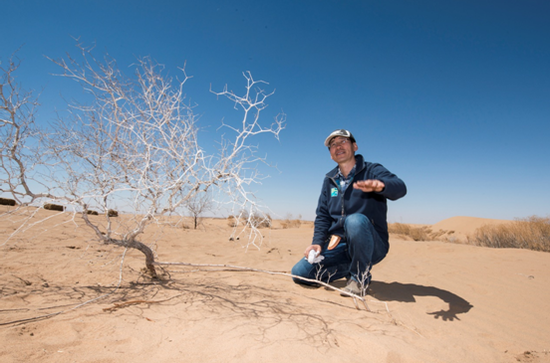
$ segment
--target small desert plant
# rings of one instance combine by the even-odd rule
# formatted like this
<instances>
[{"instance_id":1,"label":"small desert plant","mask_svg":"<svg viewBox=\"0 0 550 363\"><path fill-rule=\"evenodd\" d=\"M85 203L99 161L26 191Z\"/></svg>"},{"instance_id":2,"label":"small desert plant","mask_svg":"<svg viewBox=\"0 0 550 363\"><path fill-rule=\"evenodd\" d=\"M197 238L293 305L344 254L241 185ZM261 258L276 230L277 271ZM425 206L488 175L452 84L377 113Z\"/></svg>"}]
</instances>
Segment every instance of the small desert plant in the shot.
<instances>
[{"instance_id":1,"label":"small desert plant","mask_svg":"<svg viewBox=\"0 0 550 363\"><path fill-rule=\"evenodd\" d=\"M109 217L118 217L118 211L111 209L109 209L107 213Z\"/></svg>"},{"instance_id":2,"label":"small desert plant","mask_svg":"<svg viewBox=\"0 0 550 363\"><path fill-rule=\"evenodd\" d=\"M86 214L91 215L98 215L100 214L96 211L92 210L86 210Z\"/></svg>"},{"instance_id":3,"label":"small desert plant","mask_svg":"<svg viewBox=\"0 0 550 363\"><path fill-rule=\"evenodd\" d=\"M477 229L472 237L468 237L468 242L475 245L498 248L519 248L550 252L550 217L543 218L536 216L532 216L524 219L519 219L513 222L495 225L486 225Z\"/></svg>"},{"instance_id":4,"label":"small desert plant","mask_svg":"<svg viewBox=\"0 0 550 363\"><path fill-rule=\"evenodd\" d=\"M16 201L12 199L4 198L0 198L0 205L16 206Z\"/></svg>"},{"instance_id":5,"label":"small desert plant","mask_svg":"<svg viewBox=\"0 0 550 363\"><path fill-rule=\"evenodd\" d=\"M47 203L45 204L44 204L43 208L47 210L62 211L64 211L64 206L59 205L55 204Z\"/></svg>"}]
</instances>

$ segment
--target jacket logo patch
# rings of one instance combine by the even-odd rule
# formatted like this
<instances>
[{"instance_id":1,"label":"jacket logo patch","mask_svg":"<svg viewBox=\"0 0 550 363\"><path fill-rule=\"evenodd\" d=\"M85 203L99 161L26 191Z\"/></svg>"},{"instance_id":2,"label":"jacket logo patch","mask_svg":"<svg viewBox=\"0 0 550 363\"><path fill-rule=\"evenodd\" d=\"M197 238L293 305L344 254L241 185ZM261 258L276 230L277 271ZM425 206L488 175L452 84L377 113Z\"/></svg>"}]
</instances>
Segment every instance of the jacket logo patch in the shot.
<instances>
[{"instance_id":1,"label":"jacket logo patch","mask_svg":"<svg viewBox=\"0 0 550 363\"><path fill-rule=\"evenodd\" d=\"M331 188L331 197L337 197L338 195L338 189L336 188Z\"/></svg>"}]
</instances>

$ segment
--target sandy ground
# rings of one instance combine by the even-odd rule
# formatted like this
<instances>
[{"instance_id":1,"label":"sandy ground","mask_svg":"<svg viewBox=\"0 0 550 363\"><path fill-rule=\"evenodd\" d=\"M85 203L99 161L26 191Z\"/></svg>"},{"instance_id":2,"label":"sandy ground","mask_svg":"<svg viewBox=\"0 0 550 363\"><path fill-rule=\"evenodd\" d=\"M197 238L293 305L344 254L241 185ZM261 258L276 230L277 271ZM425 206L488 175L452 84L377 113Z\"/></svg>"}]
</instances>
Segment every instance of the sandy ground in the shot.
<instances>
[{"instance_id":1,"label":"sandy ground","mask_svg":"<svg viewBox=\"0 0 550 363\"><path fill-rule=\"evenodd\" d=\"M550 362L550 253L514 249L493 249L440 242L415 242L392 239L389 257L373 268L373 280L366 301L371 311L356 308L351 298L341 297L338 292L325 288L307 288L294 284L287 276L225 268L198 266L168 266L159 270L160 279L154 280L143 274L144 260L139 252L130 249L123 257L123 249L96 243L88 228L55 213L42 210L29 224L45 217L49 219L7 239L21 224L21 217L0 216L0 272L2 279L0 302L0 362L358 362ZM174 226L151 227L141 240L154 247L158 261L232 265L288 273L312 239L312 224L290 229L261 229L265 239L260 249L242 247L244 239L229 241L232 230L226 220L206 220L199 231ZM457 217L440 223L443 227L464 234L471 232L473 218ZM343 282L337 281L334 285L342 288Z\"/></svg>"}]
</instances>

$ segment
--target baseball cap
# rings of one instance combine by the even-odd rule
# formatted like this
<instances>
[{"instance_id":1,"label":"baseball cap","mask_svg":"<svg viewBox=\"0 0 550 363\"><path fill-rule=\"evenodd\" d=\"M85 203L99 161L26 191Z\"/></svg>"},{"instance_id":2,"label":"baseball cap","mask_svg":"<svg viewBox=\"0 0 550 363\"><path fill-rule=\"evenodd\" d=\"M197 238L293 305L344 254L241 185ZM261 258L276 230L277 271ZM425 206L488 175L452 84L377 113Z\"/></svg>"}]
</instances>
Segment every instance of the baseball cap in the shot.
<instances>
[{"instance_id":1,"label":"baseball cap","mask_svg":"<svg viewBox=\"0 0 550 363\"><path fill-rule=\"evenodd\" d=\"M347 130L343 129L339 129L334 131L326 138L324 144L326 147L330 147L330 143L332 139L339 136L349 138L354 144L356 141L352 134Z\"/></svg>"}]
</instances>

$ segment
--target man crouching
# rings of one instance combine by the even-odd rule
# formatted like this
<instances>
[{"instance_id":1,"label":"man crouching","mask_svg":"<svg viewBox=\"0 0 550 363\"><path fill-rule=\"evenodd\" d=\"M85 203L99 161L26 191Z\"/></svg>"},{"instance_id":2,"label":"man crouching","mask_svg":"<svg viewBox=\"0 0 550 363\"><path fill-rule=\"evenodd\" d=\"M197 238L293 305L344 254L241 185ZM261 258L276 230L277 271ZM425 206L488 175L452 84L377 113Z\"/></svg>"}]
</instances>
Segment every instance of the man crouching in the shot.
<instances>
[{"instance_id":1,"label":"man crouching","mask_svg":"<svg viewBox=\"0 0 550 363\"><path fill-rule=\"evenodd\" d=\"M358 148L356 141L350 131L341 129L333 132L325 139L325 146L329 149L331 158L339 165L326 174L317 206L313 240L311 245L307 247L304 253L306 258L299 261L292 269L292 274L303 278L320 280L328 282L346 277L347 281L345 291L361 296L365 296L371 277L370 269L387 255L389 248L389 236L387 226L387 199L396 200L404 196L407 190L404 182L381 165L365 161L361 155L354 155ZM309 284L305 281L295 278L294 282Z\"/></svg>"}]
</instances>

